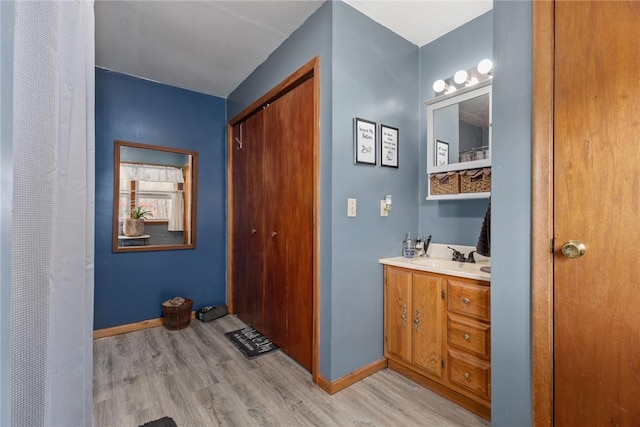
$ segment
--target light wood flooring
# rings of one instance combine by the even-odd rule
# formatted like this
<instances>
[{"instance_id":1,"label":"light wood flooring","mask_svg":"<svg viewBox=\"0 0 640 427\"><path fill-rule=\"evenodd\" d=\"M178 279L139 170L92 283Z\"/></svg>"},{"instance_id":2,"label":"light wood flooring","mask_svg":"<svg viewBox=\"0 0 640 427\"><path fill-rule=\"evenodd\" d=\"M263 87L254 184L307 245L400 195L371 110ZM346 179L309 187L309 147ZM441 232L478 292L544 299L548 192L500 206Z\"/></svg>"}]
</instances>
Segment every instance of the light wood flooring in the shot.
<instances>
[{"instance_id":1,"label":"light wood flooring","mask_svg":"<svg viewBox=\"0 0 640 427\"><path fill-rule=\"evenodd\" d=\"M170 331L162 327L94 340L94 366L93 427L134 427L165 416L172 417L180 427L226 426L488 426L488 422L388 369L383 370L333 395L329 395L313 384L309 373L280 351L248 361L222 334L246 326L238 319L231 315L205 323L193 319L188 328L178 331Z\"/></svg>"}]
</instances>

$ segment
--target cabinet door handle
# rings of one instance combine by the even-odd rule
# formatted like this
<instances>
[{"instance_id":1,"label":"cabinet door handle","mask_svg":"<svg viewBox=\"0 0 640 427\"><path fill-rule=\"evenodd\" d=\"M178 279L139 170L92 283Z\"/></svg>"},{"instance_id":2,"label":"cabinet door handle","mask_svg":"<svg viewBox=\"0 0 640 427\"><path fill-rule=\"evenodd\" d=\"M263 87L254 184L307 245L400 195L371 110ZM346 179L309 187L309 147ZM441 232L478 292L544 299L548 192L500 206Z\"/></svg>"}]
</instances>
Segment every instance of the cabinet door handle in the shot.
<instances>
[{"instance_id":1,"label":"cabinet door handle","mask_svg":"<svg viewBox=\"0 0 640 427\"><path fill-rule=\"evenodd\" d=\"M270 233L272 238L276 236L277 234L277 232L273 231Z\"/></svg>"},{"instance_id":2,"label":"cabinet door handle","mask_svg":"<svg viewBox=\"0 0 640 427\"><path fill-rule=\"evenodd\" d=\"M464 340L469 341L470 339L470 335L468 334L464 334L463 337Z\"/></svg>"},{"instance_id":3,"label":"cabinet door handle","mask_svg":"<svg viewBox=\"0 0 640 427\"><path fill-rule=\"evenodd\" d=\"M400 316L402 320L402 326L405 327L406 327L407 311L407 305L405 304L403 304L402 309L401 316Z\"/></svg>"},{"instance_id":4,"label":"cabinet door handle","mask_svg":"<svg viewBox=\"0 0 640 427\"><path fill-rule=\"evenodd\" d=\"M418 309L416 309L416 312L414 320L415 325L415 329L417 333L419 331L420 317L420 310Z\"/></svg>"},{"instance_id":5,"label":"cabinet door handle","mask_svg":"<svg viewBox=\"0 0 640 427\"><path fill-rule=\"evenodd\" d=\"M257 229L253 228L251 230L252 235L253 233L254 235L257 231Z\"/></svg>"},{"instance_id":6,"label":"cabinet door handle","mask_svg":"<svg viewBox=\"0 0 640 427\"><path fill-rule=\"evenodd\" d=\"M462 300L463 303L467 305L471 304L470 303L470 299L466 297L465 296Z\"/></svg>"}]
</instances>

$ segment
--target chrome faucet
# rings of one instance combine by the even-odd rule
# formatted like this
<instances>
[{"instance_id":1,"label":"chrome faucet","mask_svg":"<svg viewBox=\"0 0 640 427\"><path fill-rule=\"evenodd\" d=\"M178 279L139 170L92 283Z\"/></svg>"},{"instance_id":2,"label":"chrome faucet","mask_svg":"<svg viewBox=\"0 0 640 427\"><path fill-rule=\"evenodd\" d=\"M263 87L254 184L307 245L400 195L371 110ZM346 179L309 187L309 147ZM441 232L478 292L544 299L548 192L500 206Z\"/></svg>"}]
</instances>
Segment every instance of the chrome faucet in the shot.
<instances>
[{"instance_id":1,"label":"chrome faucet","mask_svg":"<svg viewBox=\"0 0 640 427\"><path fill-rule=\"evenodd\" d=\"M451 247L447 246L447 248L451 249L453 251L452 256L452 260L455 261L461 262L474 263L476 262L474 256L475 251L471 251L468 255L468 257L464 257L466 256L461 252Z\"/></svg>"},{"instance_id":2,"label":"chrome faucet","mask_svg":"<svg viewBox=\"0 0 640 427\"><path fill-rule=\"evenodd\" d=\"M452 255L452 259L453 261L466 262L466 258L464 254L461 252L451 247L447 246L447 248L451 249L453 251Z\"/></svg>"}]
</instances>

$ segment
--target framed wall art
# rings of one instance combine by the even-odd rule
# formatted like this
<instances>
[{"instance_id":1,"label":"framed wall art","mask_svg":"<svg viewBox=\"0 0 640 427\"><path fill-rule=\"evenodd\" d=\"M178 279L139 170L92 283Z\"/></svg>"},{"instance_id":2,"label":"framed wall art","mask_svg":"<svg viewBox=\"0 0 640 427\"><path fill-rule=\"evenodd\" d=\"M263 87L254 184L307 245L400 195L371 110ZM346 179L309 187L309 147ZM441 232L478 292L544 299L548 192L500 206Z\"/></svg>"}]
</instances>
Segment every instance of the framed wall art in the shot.
<instances>
[{"instance_id":1,"label":"framed wall art","mask_svg":"<svg viewBox=\"0 0 640 427\"><path fill-rule=\"evenodd\" d=\"M381 166L398 168L399 142L399 129L381 124L380 129L380 148Z\"/></svg>"},{"instance_id":2,"label":"framed wall art","mask_svg":"<svg viewBox=\"0 0 640 427\"><path fill-rule=\"evenodd\" d=\"M436 166L445 165L449 164L449 145L446 141L436 140Z\"/></svg>"},{"instance_id":3,"label":"framed wall art","mask_svg":"<svg viewBox=\"0 0 640 427\"><path fill-rule=\"evenodd\" d=\"M376 165L376 143L377 139L376 130L376 123L371 121L366 120L359 118L354 118L354 164L367 164Z\"/></svg>"}]
</instances>

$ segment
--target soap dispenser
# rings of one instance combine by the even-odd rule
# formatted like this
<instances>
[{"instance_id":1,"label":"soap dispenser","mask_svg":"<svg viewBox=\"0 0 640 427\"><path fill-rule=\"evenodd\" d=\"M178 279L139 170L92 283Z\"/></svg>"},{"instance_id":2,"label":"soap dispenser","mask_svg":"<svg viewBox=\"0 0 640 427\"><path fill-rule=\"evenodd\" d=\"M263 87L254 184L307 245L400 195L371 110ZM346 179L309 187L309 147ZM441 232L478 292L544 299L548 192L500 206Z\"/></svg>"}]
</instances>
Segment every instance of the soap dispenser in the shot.
<instances>
[{"instance_id":1,"label":"soap dispenser","mask_svg":"<svg viewBox=\"0 0 640 427\"><path fill-rule=\"evenodd\" d=\"M411 233L409 231L406 238L403 243L403 256L407 258L413 258L415 255L415 246L413 241L411 237Z\"/></svg>"}]
</instances>

